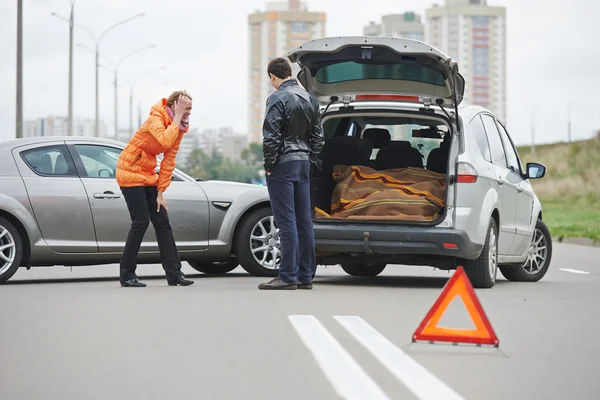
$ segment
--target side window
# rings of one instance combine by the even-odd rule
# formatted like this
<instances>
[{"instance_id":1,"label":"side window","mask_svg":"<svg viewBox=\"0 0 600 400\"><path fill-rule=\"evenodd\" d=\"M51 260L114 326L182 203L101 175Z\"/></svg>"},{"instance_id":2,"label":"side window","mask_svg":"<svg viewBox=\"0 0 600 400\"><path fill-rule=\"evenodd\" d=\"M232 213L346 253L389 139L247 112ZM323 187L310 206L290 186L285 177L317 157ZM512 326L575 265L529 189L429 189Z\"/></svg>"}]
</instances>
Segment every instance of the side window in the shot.
<instances>
[{"instance_id":1,"label":"side window","mask_svg":"<svg viewBox=\"0 0 600 400\"><path fill-rule=\"evenodd\" d=\"M44 176L77 176L77 174L73 161L67 148L65 145L55 145L53 146L47 146L39 148L27 150L20 153L25 162L36 174Z\"/></svg>"},{"instance_id":2,"label":"side window","mask_svg":"<svg viewBox=\"0 0 600 400\"><path fill-rule=\"evenodd\" d=\"M480 116L478 114L469 124L472 133L476 141L482 156L488 161L490 162L492 161L490 149L484 126Z\"/></svg>"},{"instance_id":3,"label":"side window","mask_svg":"<svg viewBox=\"0 0 600 400\"><path fill-rule=\"evenodd\" d=\"M81 175L90 178L104 178L115 179L118 160L121 150L116 148L98 145L74 145L82 161L85 171L85 175Z\"/></svg>"},{"instance_id":4,"label":"side window","mask_svg":"<svg viewBox=\"0 0 600 400\"><path fill-rule=\"evenodd\" d=\"M492 159L492 162L497 165L508 168L508 166L504 149L497 127L492 117L485 114L481 116L482 118L489 142Z\"/></svg>"},{"instance_id":5,"label":"side window","mask_svg":"<svg viewBox=\"0 0 600 400\"><path fill-rule=\"evenodd\" d=\"M509 137L507 132L501 123L497 123L504 146L506 151L507 159L509 165L509 169L516 173L520 175L522 172L522 167L520 164L518 156L512 142Z\"/></svg>"}]
</instances>

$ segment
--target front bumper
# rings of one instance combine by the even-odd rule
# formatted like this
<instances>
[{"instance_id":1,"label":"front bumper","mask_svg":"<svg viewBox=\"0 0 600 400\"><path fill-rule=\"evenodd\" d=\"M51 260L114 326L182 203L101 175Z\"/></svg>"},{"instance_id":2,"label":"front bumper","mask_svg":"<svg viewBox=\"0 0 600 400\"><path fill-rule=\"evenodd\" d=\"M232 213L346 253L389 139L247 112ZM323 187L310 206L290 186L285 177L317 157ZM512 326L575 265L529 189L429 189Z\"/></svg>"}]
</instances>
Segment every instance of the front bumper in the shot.
<instances>
[{"instance_id":1,"label":"front bumper","mask_svg":"<svg viewBox=\"0 0 600 400\"><path fill-rule=\"evenodd\" d=\"M478 259L484 244L473 243L465 231L452 229L394 224L360 224L349 222L330 222L324 223L314 222L315 249L320 252L368 255L373 254L390 255L443 256L470 259Z\"/></svg>"}]
</instances>

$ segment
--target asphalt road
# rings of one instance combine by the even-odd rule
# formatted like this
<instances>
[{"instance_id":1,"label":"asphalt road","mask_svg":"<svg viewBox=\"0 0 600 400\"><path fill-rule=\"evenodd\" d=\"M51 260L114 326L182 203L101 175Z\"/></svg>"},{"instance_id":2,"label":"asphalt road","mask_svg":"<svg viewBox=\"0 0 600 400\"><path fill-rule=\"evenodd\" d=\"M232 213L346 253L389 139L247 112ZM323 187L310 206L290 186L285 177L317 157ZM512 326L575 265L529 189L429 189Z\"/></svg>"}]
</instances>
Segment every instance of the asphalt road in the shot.
<instances>
[{"instance_id":1,"label":"asphalt road","mask_svg":"<svg viewBox=\"0 0 600 400\"><path fill-rule=\"evenodd\" d=\"M255 287L265 279L250 277L240 269L219 278L195 273L186 265L185 272L197 282L191 287L167 287L160 265L138 267L148 288L121 288L118 283L116 265L108 266L69 268L59 267L19 271L8 284L0 287L0 398L8 400L67 399L333 399L345 397L351 399L600 399L600 383L597 377L600 360L600 248L555 244L552 267L542 282L517 284L500 279L493 289L476 292L499 339L500 349L411 343L412 334L439 295L450 274L422 267L389 266L380 277L366 279L349 277L338 267L320 268L313 291L260 291ZM469 323L459 305L452 305L441 323L453 327L468 327Z\"/></svg>"}]
</instances>

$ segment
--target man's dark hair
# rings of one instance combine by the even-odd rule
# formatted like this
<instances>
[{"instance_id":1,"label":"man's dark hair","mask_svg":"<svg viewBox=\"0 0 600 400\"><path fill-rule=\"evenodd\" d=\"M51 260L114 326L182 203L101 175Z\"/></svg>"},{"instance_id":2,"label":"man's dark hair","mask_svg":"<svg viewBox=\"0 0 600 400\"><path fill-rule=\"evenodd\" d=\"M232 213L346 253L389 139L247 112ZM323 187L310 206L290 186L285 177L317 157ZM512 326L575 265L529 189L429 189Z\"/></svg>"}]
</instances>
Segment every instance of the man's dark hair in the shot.
<instances>
[{"instance_id":1,"label":"man's dark hair","mask_svg":"<svg viewBox=\"0 0 600 400\"><path fill-rule=\"evenodd\" d=\"M268 74L272 74L280 79L285 79L292 76L292 71L291 67L289 63L286 59L280 57L272 60L268 65Z\"/></svg>"}]
</instances>

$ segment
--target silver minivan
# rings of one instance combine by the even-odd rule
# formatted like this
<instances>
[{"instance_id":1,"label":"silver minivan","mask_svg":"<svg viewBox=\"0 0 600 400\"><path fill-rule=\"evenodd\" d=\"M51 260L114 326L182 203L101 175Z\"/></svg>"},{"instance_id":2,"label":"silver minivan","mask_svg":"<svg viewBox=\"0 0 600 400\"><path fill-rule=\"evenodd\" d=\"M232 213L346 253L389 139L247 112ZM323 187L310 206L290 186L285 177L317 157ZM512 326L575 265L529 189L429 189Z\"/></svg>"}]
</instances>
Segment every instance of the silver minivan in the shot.
<instances>
[{"instance_id":1,"label":"silver minivan","mask_svg":"<svg viewBox=\"0 0 600 400\"><path fill-rule=\"evenodd\" d=\"M314 225L318 261L320 265L340 264L347 273L356 276L376 276L391 264L425 265L448 270L463 266L475 288L490 288L495 284L498 267L505 278L512 281L539 281L548 270L552 253L551 235L543 220L542 207L529 181L545 176L545 166L532 162L523 167L507 129L494 113L481 106L463 104L465 82L456 63L449 57L426 43L409 39L380 37L336 37L310 41L290 51L286 56L300 67L298 81L321 102L323 109L322 117L325 145L312 177L312 194L315 211Z\"/></svg>"}]
</instances>

